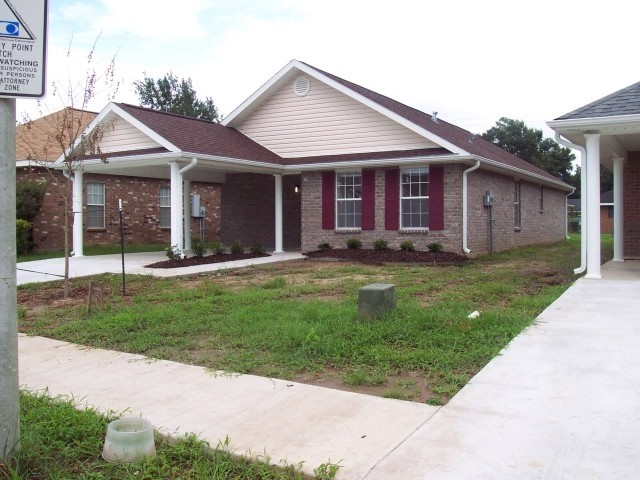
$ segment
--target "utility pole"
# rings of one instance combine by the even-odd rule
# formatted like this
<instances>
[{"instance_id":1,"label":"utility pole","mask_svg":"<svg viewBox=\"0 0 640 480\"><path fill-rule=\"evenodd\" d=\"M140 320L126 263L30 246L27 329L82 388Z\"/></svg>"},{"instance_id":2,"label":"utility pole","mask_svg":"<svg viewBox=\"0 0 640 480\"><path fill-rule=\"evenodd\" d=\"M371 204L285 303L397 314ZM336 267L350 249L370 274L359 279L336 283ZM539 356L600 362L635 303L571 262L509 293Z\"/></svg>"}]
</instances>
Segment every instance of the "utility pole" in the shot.
<instances>
[{"instance_id":1,"label":"utility pole","mask_svg":"<svg viewBox=\"0 0 640 480\"><path fill-rule=\"evenodd\" d=\"M8 461L19 448L19 391L18 358L17 304L16 269L16 225L15 221L16 209L16 162L16 99L0 98L0 462Z\"/></svg>"}]
</instances>

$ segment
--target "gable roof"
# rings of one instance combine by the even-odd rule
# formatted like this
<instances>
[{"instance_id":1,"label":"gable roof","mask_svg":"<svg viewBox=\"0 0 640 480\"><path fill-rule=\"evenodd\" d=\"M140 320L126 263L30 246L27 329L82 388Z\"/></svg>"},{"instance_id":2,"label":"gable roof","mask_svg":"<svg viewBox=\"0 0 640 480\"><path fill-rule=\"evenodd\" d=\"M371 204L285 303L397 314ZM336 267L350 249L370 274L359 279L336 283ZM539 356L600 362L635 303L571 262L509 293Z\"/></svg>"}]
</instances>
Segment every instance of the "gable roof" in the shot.
<instances>
[{"instance_id":1,"label":"gable roof","mask_svg":"<svg viewBox=\"0 0 640 480\"><path fill-rule=\"evenodd\" d=\"M579 108L557 118L554 120L562 120L586 118L593 118L626 115L635 115L640 114L640 81Z\"/></svg>"},{"instance_id":2,"label":"gable roof","mask_svg":"<svg viewBox=\"0 0 640 480\"><path fill-rule=\"evenodd\" d=\"M438 118L435 122L431 115L404 104L303 62L292 60L237 108L221 121L223 125L232 126L240 123L244 117L248 115L271 95L285 82L301 72L306 73L335 88L427 138L454 154L479 157L496 167L511 170L517 170L564 185L558 178L470 132ZM299 164L301 159L286 158L286 163ZM434 154L442 154L441 149L433 149Z\"/></svg>"},{"instance_id":3,"label":"gable roof","mask_svg":"<svg viewBox=\"0 0 640 480\"><path fill-rule=\"evenodd\" d=\"M61 154L63 150L62 144L68 147L70 134L75 137L84 130L96 117L99 113L69 107L36 119L27 121L16 126L16 161L54 162ZM57 137L62 134L62 143Z\"/></svg>"},{"instance_id":4,"label":"gable roof","mask_svg":"<svg viewBox=\"0 0 640 480\"><path fill-rule=\"evenodd\" d=\"M279 164L283 161L280 157L235 129L226 127L210 121L146 108L123 103L116 103L120 108L183 151L207 155L275 163Z\"/></svg>"}]
</instances>

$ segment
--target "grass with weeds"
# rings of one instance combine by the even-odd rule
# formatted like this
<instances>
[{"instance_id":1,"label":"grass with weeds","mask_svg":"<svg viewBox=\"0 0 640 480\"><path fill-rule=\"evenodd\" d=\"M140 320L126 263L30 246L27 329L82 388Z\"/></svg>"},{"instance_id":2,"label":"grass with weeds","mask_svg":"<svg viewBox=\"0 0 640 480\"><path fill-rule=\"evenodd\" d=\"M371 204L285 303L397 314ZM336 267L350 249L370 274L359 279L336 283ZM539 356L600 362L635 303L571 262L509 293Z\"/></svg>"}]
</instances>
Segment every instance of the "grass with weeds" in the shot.
<instances>
[{"instance_id":1,"label":"grass with weeds","mask_svg":"<svg viewBox=\"0 0 640 480\"><path fill-rule=\"evenodd\" d=\"M108 423L118 416L112 414L103 415L93 410L76 410L72 401L58 398L54 399L43 393L36 394L21 392L21 448L15 459L7 464L0 463L0 478L15 479L71 479L120 480L174 478L199 480L204 479L218 480L237 479L288 480L305 478L296 466L288 465L277 467L270 466L266 457L261 461L245 461L229 454L228 439L220 443L216 449L210 449L207 443L197 439L194 435L188 435L172 443L160 436L156 436L157 455L139 462L124 464L109 463L100 458Z\"/></svg>"},{"instance_id":2,"label":"grass with weeds","mask_svg":"<svg viewBox=\"0 0 640 480\"><path fill-rule=\"evenodd\" d=\"M119 277L106 275L93 280L103 283L110 293L105 304L87 315L84 302L50 301L61 286L53 283L19 287L19 302L27 309L20 321L20 330L29 334L42 335L85 345L135 353L223 370L297 380L306 375L330 373L354 390L383 384L387 379L418 374L429 382L430 390L424 398L431 404L444 403L529 324L575 280L572 270L579 262L579 236L570 240L544 246L529 247L477 258L468 265L445 267L417 266L381 266L303 261L235 271L221 272L205 277L186 279L160 279L132 276L126 280L130 294L123 299L118 293ZM395 283L398 296L397 309L377 321L367 322L357 319L358 288L371 283ZM387 384L388 395L407 397L407 389ZM611 255L611 236L603 239L603 256ZM73 286L81 292L88 279L74 279ZM478 318L467 318L476 309L481 313ZM37 309L38 299L49 307Z\"/></svg>"}]
</instances>

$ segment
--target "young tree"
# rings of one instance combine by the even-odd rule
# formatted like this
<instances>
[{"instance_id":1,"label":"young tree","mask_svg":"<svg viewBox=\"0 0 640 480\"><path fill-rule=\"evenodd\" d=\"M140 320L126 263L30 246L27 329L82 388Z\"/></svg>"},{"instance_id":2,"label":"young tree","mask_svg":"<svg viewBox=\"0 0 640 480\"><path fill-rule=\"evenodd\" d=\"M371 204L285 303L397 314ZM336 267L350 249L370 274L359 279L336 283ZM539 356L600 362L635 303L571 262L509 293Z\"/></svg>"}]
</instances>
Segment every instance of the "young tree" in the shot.
<instances>
[{"instance_id":1,"label":"young tree","mask_svg":"<svg viewBox=\"0 0 640 480\"><path fill-rule=\"evenodd\" d=\"M495 126L482 133L481 137L526 161L550 173L563 181L570 183L573 173L572 161L576 158L571 150L560 145L552 139L544 138L541 130L527 127L523 121L502 117L497 121Z\"/></svg>"},{"instance_id":2,"label":"young tree","mask_svg":"<svg viewBox=\"0 0 640 480\"><path fill-rule=\"evenodd\" d=\"M144 80L134 82L135 91L139 97L140 105L154 109L217 122L220 120L220 114L212 99L208 96L203 100L198 99L190 79L179 79L170 71L163 77L155 80L145 75Z\"/></svg>"},{"instance_id":3,"label":"young tree","mask_svg":"<svg viewBox=\"0 0 640 480\"><path fill-rule=\"evenodd\" d=\"M112 100L118 90L119 82L115 77L115 54L111 59L107 67L99 74L96 70L94 56L99 36L94 43L87 57L87 67L83 81L74 81L70 78L64 86L54 80L49 96L59 103L64 108L53 113L49 105L39 102L40 115L48 113L44 118L50 123L47 138L37 138L29 133L32 119L28 117L23 118L24 133L17 138L17 142L27 153L27 158L39 167L43 167L51 179L50 185L56 187L63 199L64 223L64 294L67 299L70 290L69 277L70 230L74 211L72 207L72 182L74 174L82 169L84 156L100 154L99 143L109 125L102 125L92 130L90 134L84 134L85 127L95 115L87 110L89 103L97 96L99 84L103 82L107 92L107 99ZM52 163L62 153L62 167L63 178L55 173L58 169ZM71 41L67 53L67 60L71 55ZM74 208L83 208L81 204Z\"/></svg>"}]
</instances>

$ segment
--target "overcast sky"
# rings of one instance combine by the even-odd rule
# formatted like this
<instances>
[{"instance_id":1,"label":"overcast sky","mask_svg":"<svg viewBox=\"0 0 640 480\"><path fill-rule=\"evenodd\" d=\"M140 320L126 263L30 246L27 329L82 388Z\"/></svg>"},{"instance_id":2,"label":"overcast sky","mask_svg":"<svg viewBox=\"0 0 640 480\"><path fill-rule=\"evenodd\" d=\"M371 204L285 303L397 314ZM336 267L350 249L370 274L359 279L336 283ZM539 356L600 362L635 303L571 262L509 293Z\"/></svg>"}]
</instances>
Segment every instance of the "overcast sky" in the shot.
<instances>
[{"instance_id":1,"label":"overcast sky","mask_svg":"<svg viewBox=\"0 0 640 480\"><path fill-rule=\"evenodd\" d=\"M438 111L439 117L476 133L483 132L502 116L524 120L530 127L543 128L544 122L640 80L637 26L640 4L630 0L593 1L589 0L484 1L342 0L307 1L303 0L49 0L48 84L73 85L84 80L87 67L86 56L99 34L94 63L99 73L105 69L111 58L116 54L116 76L123 81L115 101L138 104L131 84L146 74L156 79L171 70L179 77L190 77L200 99L210 95L223 114L229 113L293 58L310 64L426 112ZM38 116L34 100L18 100L18 119L25 110L33 117ZM108 102L103 82L98 83L99 96L89 106L98 112ZM50 93L43 101L45 113L63 107L61 100ZM71 58L66 54L71 43Z\"/></svg>"}]
</instances>

